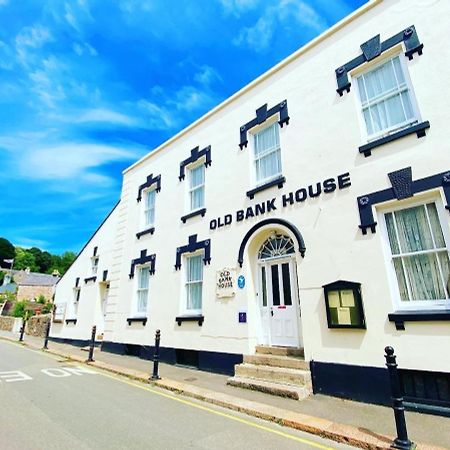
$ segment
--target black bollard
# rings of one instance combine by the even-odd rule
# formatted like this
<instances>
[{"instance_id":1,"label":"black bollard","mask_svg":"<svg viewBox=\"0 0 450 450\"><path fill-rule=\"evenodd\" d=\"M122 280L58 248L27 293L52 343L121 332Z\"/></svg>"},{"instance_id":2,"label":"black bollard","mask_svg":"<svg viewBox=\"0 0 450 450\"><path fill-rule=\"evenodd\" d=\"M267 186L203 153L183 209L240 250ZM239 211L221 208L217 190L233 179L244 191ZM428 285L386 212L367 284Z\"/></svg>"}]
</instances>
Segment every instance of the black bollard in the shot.
<instances>
[{"instance_id":1,"label":"black bollard","mask_svg":"<svg viewBox=\"0 0 450 450\"><path fill-rule=\"evenodd\" d=\"M50 318L47 324L46 332L45 337L43 349L48 350L48 344L50 331L51 325L51 321Z\"/></svg>"},{"instance_id":2,"label":"black bollard","mask_svg":"<svg viewBox=\"0 0 450 450\"><path fill-rule=\"evenodd\" d=\"M22 325L20 329L20 334L19 341L22 342L23 340L25 329L26 321L24 318L22 321Z\"/></svg>"},{"instance_id":3,"label":"black bollard","mask_svg":"<svg viewBox=\"0 0 450 450\"><path fill-rule=\"evenodd\" d=\"M159 354L160 346L160 329L156 330L155 339L154 355L153 360L153 373L151 377L151 380L157 380L161 379L158 373L160 353Z\"/></svg>"},{"instance_id":4,"label":"black bollard","mask_svg":"<svg viewBox=\"0 0 450 450\"><path fill-rule=\"evenodd\" d=\"M394 354L394 349L388 345L385 349L385 358L390 380L392 404L394 412L397 433L397 437L392 443L391 448L394 448L404 450L411 450L416 448L416 444L410 441L408 437L405 416L405 411L398 372L397 368L396 357Z\"/></svg>"},{"instance_id":5,"label":"black bollard","mask_svg":"<svg viewBox=\"0 0 450 450\"><path fill-rule=\"evenodd\" d=\"M88 362L94 362L93 356L94 356L95 339L96 333L96 326L93 326L92 329L90 346L89 351Z\"/></svg>"}]
</instances>

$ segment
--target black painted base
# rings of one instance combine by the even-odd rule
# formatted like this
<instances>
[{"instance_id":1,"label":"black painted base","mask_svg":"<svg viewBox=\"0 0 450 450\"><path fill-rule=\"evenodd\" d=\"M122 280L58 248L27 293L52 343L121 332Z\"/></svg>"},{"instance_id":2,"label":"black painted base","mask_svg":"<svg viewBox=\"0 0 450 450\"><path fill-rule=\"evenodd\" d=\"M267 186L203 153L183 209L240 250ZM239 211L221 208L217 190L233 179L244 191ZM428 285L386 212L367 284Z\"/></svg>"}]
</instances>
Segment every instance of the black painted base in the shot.
<instances>
[{"instance_id":1,"label":"black painted base","mask_svg":"<svg viewBox=\"0 0 450 450\"><path fill-rule=\"evenodd\" d=\"M387 406L391 406L391 399L389 379L387 370L383 368L369 367L311 361L311 368L314 393L327 395L369 403L378 404Z\"/></svg>"},{"instance_id":2,"label":"black painted base","mask_svg":"<svg viewBox=\"0 0 450 450\"><path fill-rule=\"evenodd\" d=\"M90 345L90 339L83 340L79 339L73 339L65 338L53 337L49 336L49 341L58 342L75 346L80 347L84 347ZM101 343L96 341L95 346L97 347L101 345Z\"/></svg>"},{"instance_id":3,"label":"black painted base","mask_svg":"<svg viewBox=\"0 0 450 450\"><path fill-rule=\"evenodd\" d=\"M192 350L178 349L166 347L160 347L160 361L169 364L176 364L196 368L200 370L228 375L234 375L234 366L243 362L243 354L236 354L217 352L213 352L198 350ZM123 354L135 356L144 359L152 360L154 352L154 346L145 346L133 344L128 344L104 341L101 346L102 351L118 354Z\"/></svg>"}]
</instances>

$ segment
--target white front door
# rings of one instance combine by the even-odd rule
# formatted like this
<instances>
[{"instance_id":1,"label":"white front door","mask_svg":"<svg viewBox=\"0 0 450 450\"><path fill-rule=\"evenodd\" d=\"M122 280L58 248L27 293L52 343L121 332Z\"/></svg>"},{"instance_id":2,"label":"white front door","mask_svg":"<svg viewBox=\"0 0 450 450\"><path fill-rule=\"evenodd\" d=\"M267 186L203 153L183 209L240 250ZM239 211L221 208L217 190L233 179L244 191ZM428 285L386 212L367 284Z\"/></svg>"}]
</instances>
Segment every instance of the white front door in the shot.
<instances>
[{"instance_id":1,"label":"white front door","mask_svg":"<svg viewBox=\"0 0 450 450\"><path fill-rule=\"evenodd\" d=\"M263 334L265 343L276 346L281 346L298 347L302 344L299 331L299 315L298 294L295 267L295 259L291 257L266 261L260 263L260 296L262 314Z\"/></svg>"}]
</instances>

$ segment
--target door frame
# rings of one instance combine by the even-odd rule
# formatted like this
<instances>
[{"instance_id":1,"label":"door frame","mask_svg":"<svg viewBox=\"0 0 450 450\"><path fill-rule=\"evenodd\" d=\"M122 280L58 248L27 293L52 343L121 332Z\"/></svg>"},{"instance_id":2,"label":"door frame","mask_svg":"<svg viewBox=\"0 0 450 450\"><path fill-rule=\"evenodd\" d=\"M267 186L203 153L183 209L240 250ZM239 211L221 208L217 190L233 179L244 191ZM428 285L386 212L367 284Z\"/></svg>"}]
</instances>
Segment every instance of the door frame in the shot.
<instances>
[{"instance_id":1,"label":"door frame","mask_svg":"<svg viewBox=\"0 0 450 450\"><path fill-rule=\"evenodd\" d=\"M300 302L299 295L297 269L297 263L296 254L270 258L263 260L257 260L257 269L258 281L257 290L258 306L261 317L262 336L263 340L263 344L274 345L272 335L272 320L273 315L269 313L273 307L272 282L269 283L269 278L272 274L268 275L269 269L272 265L280 265L284 263L289 263L289 268L293 315L295 319L297 343L295 347L301 347L303 340L301 334ZM265 267L266 279L267 305L263 307L263 294L262 267ZM280 294L284 297L283 286L279 283ZM283 282L281 275L281 282Z\"/></svg>"}]
</instances>

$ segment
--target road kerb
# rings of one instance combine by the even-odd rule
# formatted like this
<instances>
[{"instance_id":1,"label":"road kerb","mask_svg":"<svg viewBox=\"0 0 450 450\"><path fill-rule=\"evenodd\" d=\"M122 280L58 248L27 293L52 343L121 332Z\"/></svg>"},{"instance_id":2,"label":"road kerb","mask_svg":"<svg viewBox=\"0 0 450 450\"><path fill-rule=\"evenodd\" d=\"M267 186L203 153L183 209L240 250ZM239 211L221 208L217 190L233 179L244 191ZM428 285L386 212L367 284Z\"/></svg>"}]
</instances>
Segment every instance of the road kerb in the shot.
<instances>
[{"instance_id":1,"label":"road kerb","mask_svg":"<svg viewBox=\"0 0 450 450\"><path fill-rule=\"evenodd\" d=\"M86 364L130 379L154 385L172 392L222 407L285 426L291 428L306 432L341 443L369 450L389 450L393 437L380 434L363 428L359 428L279 408L273 406L244 399L223 393L219 393L190 384L168 379L163 379L155 381L149 380L149 374L119 366L112 365L101 361L88 362L85 358L54 350L45 350L43 351L68 360ZM418 444L417 449L422 450L445 450L444 448L427 444ZM14 339L0 336L1 339L17 343ZM27 343L22 343L23 346L40 349Z\"/></svg>"}]
</instances>

